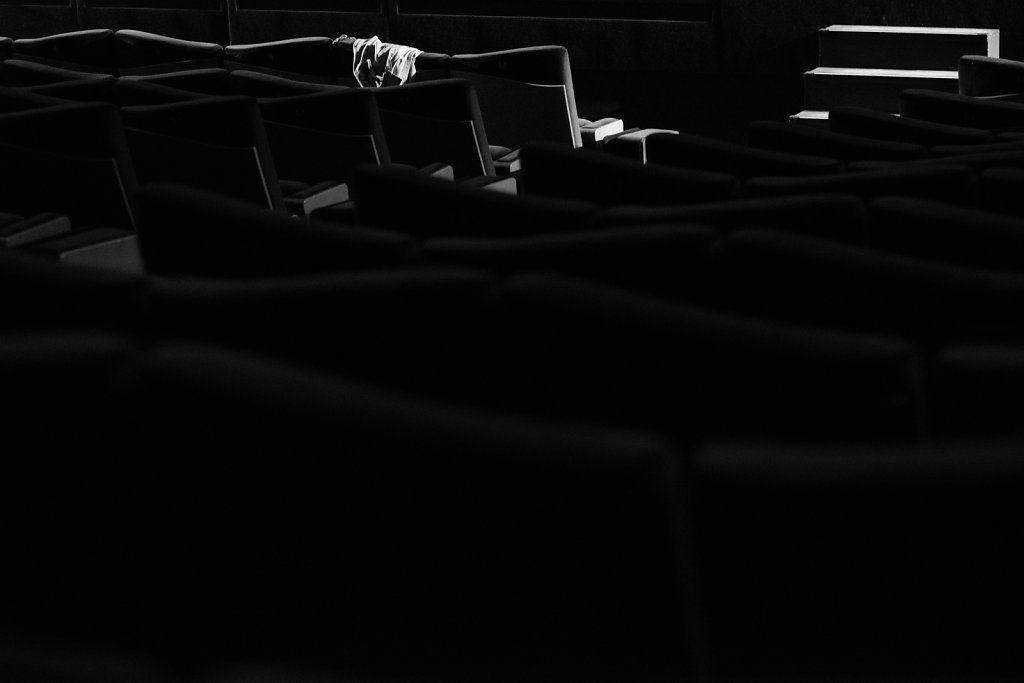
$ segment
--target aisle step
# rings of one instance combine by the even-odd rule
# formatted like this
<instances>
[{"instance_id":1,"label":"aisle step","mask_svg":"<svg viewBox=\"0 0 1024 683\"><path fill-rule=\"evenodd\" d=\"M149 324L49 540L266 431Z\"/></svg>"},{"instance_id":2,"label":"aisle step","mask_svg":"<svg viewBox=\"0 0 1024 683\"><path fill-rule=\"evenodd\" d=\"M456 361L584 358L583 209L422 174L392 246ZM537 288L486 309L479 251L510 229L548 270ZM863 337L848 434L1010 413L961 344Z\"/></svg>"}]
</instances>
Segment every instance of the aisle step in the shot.
<instances>
[{"instance_id":1,"label":"aisle step","mask_svg":"<svg viewBox=\"0 0 1024 683\"><path fill-rule=\"evenodd\" d=\"M828 110L843 105L861 106L888 112L898 113L900 93L907 89L927 89L958 93L958 73L954 70L920 70L819 67L804 74L804 108L808 110Z\"/></svg>"},{"instance_id":2,"label":"aisle step","mask_svg":"<svg viewBox=\"0 0 1024 683\"><path fill-rule=\"evenodd\" d=\"M819 30L819 65L827 67L875 68L926 70L956 70L960 56L968 54L999 57L999 29L928 27L841 25L833 25Z\"/></svg>"}]
</instances>

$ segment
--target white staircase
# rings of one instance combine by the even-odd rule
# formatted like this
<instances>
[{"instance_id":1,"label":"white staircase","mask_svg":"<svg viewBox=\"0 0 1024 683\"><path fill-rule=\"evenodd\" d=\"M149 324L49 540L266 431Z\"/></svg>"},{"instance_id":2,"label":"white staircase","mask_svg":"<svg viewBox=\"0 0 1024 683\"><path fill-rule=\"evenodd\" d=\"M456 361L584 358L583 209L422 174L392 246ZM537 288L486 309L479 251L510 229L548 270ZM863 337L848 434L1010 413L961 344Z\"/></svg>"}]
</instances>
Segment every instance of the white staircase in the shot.
<instances>
[{"instance_id":1,"label":"white staircase","mask_svg":"<svg viewBox=\"0 0 1024 683\"><path fill-rule=\"evenodd\" d=\"M958 64L960 56L968 54L999 56L999 29L834 25L819 30L819 67L804 73L804 110L790 117L793 121L817 125L827 125L827 112L833 107L846 105L861 106L894 113L899 113L899 95L904 89L921 88L950 92L958 92Z\"/></svg>"}]
</instances>

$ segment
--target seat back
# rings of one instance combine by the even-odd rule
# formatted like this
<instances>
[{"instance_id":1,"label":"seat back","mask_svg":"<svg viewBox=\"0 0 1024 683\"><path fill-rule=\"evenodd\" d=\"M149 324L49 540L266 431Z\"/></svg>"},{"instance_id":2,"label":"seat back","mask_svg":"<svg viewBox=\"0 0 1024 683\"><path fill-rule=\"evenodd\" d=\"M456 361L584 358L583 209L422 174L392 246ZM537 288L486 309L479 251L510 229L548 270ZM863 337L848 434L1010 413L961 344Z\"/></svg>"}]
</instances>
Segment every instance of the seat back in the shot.
<instances>
[{"instance_id":1,"label":"seat back","mask_svg":"<svg viewBox=\"0 0 1024 683\"><path fill-rule=\"evenodd\" d=\"M347 66L343 64L343 51L339 51L331 38L320 36L309 36L248 44L231 44L224 47L225 66L230 69L239 69L262 72L302 81L326 83L347 83L346 79L352 80L351 67L352 62L350 50Z\"/></svg>"},{"instance_id":2,"label":"seat back","mask_svg":"<svg viewBox=\"0 0 1024 683\"><path fill-rule=\"evenodd\" d=\"M180 183L228 195L274 210L284 210L284 204L266 133L256 100L245 97L212 97L199 100L161 105L127 107L122 110L129 135L129 140L142 182L164 181Z\"/></svg>"},{"instance_id":3,"label":"seat back","mask_svg":"<svg viewBox=\"0 0 1024 683\"><path fill-rule=\"evenodd\" d=\"M493 142L509 148L518 148L530 140L546 140L581 147L582 143L568 51L564 47L551 45L522 48L485 53L452 55L448 74L454 78L466 78L473 83L480 99L480 105Z\"/></svg>"},{"instance_id":4,"label":"seat back","mask_svg":"<svg viewBox=\"0 0 1024 683\"><path fill-rule=\"evenodd\" d=\"M446 163L453 167L456 179L495 174L493 161L488 143L489 138L473 84L463 79L450 79L376 88L372 90L378 106L391 157L394 162L421 167L434 163Z\"/></svg>"},{"instance_id":5,"label":"seat back","mask_svg":"<svg viewBox=\"0 0 1024 683\"><path fill-rule=\"evenodd\" d=\"M223 66L223 47L216 43L186 40L144 31L129 29L120 29L115 34L117 41L115 48L118 75L161 72L200 68L217 68Z\"/></svg>"},{"instance_id":6,"label":"seat back","mask_svg":"<svg viewBox=\"0 0 1024 683\"><path fill-rule=\"evenodd\" d=\"M2 165L10 208L21 213L52 211L66 215L76 224L134 229L135 223L133 205L138 181L119 112L109 104L93 103L70 103L57 106L10 114L0 117L0 144L4 145L7 162Z\"/></svg>"},{"instance_id":7,"label":"seat back","mask_svg":"<svg viewBox=\"0 0 1024 683\"><path fill-rule=\"evenodd\" d=\"M343 91L316 93L260 100L260 107L278 172L282 177L314 184L328 179L343 182L350 180L354 168L360 164L386 165L392 161L376 98L367 89L352 89Z\"/></svg>"},{"instance_id":8,"label":"seat back","mask_svg":"<svg viewBox=\"0 0 1024 683\"><path fill-rule=\"evenodd\" d=\"M1003 58L980 55L962 55L959 60L958 67L959 93L966 96L985 97L1024 93L1024 62Z\"/></svg>"},{"instance_id":9,"label":"seat back","mask_svg":"<svg viewBox=\"0 0 1024 683\"><path fill-rule=\"evenodd\" d=\"M20 58L74 71L89 71L117 75L117 41L113 30L101 28L60 33L37 38L22 38L14 41L14 52Z\"/></svg>"}]
</instances>

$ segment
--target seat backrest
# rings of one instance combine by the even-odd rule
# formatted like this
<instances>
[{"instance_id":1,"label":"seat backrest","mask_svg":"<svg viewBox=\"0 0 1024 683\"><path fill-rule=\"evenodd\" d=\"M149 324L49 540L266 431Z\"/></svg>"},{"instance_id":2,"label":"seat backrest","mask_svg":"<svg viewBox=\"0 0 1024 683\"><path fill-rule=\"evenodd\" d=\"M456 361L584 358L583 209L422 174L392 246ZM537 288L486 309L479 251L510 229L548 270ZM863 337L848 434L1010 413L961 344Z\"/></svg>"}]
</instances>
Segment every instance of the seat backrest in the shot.
<instances>
[{"instance_id":1,"label":"seat backrest","mask_svg":"<svg viewBox=\"0 0 1024 683\"><path fill-rule=\"evenodd\" d=\"M163 181L181 183L225 194L275 210L284 210L283 198L262 118L256 100L251 97L218 97L161 105L125 107L122 111L141 182Z\"/></svg>"},{"instance_id":2,"label":"seat backrest","mask_svg":"<svg viewBox=\"0 0 1024 683\"><path fill-rule=\"evenodd\" d=\"M920 119L952 125L971 127L993 130L1021 130L1024 126L1024 105L1014 102L984 99L951 93L920 89L907 89L900 93L900 114L909 118Z\"/></svg>"},{"instance_id":3,"label":"seat backrest","mask_svg":"<svg viewBox=\"0 0 1024 683\"><path fill-rule=\"evenodd\" d=\"M731 173L743 179L758 175L815 175L833 173L843 169L842 161L825 156L788 153L759 149L742 144L689 134L656 133L646 138L646 156L648 162L677 167ZM614 145L609 144L609 150L613 151Z\"/></svg>"},{"instance_id":4,"label":"seat backrest","mask_svg":"<svg viewBox=\"0 0 1024 683\"><path fill-rule=\"evenodd\" d=\"M200 68L217 68L223 66L223 47L216 43L187 40L144 31L129 29L122 29L115 32L117 65L118 75L161 72Z\"/></svg>"},{"instance_id":5,"label":"seat backrest","mask_svg":"<svg viewBox=\"0 0 1024 683\"><path fill-rule=\"evenodd\" d=\"M603 227L597 230L555 233L542 235L503 238L491 236L467 237L437 237L424 240L420 253L422 259L430 263L477 267L504 274L532 271L549 271L591 279L657 295L685 299L699 298L708 293L707 280L713 249L720 241L720 233L715 229L700 225L666 224L634 226L623 228Z\"/></svg>"},{"instance_id":6,"label":"seat backrest","mask_svg":"<svg viewBox=\"0 0 1024 683\"><path fill-rule=\"evenodd\" d=\"M14 86L26 86L75 80L90 79L108 80L114 77L109 74L75 70L27 60L11 58L0 63L0 84Z\"/></svg>"},{"instance_id":7,"label":"seat backrest","mask_svg":"<svg viewBox=\"0 0 1024 683\"><path fill-rule=\"evenodd\" d=\"M967 145L982 144L993 141L994 135L990 130L949 125L899 116L895 114L861 107L835 107L829 111L829 127L831 131L883 140L920 144L930 147L938 145Z\"/></svg>"},{"instance_id":8,"label":"seat backrest","mask_svg":"<svg viewBox=\"0 0 1024 683\"><path fill-rule=\"evenodd\" d=\"M530 140L547 140L580 147L582 143L568 51L564 47L551 45L522 48L485 53L452 55L449 67L450 77L470 79L477 90L483 115L494 143L511 148L518 148Z\"/></svg>"},{"instance_id":9,"label":"seat backrest","mask_svg":"<svg viewBox=\"0 0 1024 683\"><path fill-rule=\"evenodd\" d=\"M855 243L863 243L867 241L866 212L863 202L854 194L817 194L754 198L742 198L724 202L701 203L683 206L629 206L613 207L604 212L605 223L616 225L683 222L712 225L725 232L752 225Z\"/></svg>"},{"instance_id":10,"label":"seat backrest","mask_svg":"<svg viewBox=\"0 0 1024 683\"><path fill-rule=\"evenodd\" d=\"M2 167L11 208L22 213L53 211L67 215L74 224L134 229L134 196L138 181L134 164L130 154L121 117L117 109L106 103L68 103L60 105L0 116L0 144L4 145L7 162Z\"/></svg>"},{"instance_id":11,"label":"seat backrest","mask_svg":"<svg viewBox=\"0 0 1024 683\"><path fill-rule=\"evenodd\" d=\"M119 107L125 106L159 104L196 99L203 96L197 93L148 82L123 79L115 80L83 80L46 84L24 88L24 92L72 101L85 102L107 102Z\"/></svg>"},{"instance_id":12,"label":"seat backrest","mask_svg":"<svg viewBox=\"0 0 1024 683\"><path fill-rule=\"evenodd\" d=\"M346 65L341 64L343 60L341 54L331 38L320 36L309 36L248 44L231 44L224 47L225 66L230 69L240 69L263 72L297 80L326 83L338 83L339 77L351 79L351 51Z\"/></svg>"},{"instance_id":13,"label":"seat backrest","mask_svg":"<svg viewBox=\"0 0 1024 683\"><path fill-rule=\"evenodd\" d=\"M440 80L370 89L376 99L392 161L420 167L435 163L446 163L453 167L456 179L495 174L493 161L488 143L490 139L473 85L465 79Z\"/></svg>"},{"instance_id":14,"label":"seat backrest","mask_svg":"<svg viewBox=\"0 0 1024 683\"><path fill-rule=\"evenodd\" d=\"M20 58L36 61L56 67L77 71L93 71L110 74L116 74L117 63L116 48L117 41L113 30L102 28L60 33L37 38L22 38L14 41L14 53Z\"/></svg>"},{"instance_id":15,"label":"seat backrest","mask_svg":"<svg viewBox=\"0 0 1024 683\"><path fill-rule=\"evenodd\" d=\"M881 195L902 195L961 204L973 204L975 200L977 174L972 168L951 163L947 164L897 164L891 167L878 169L817 176L795 177L758 177L749 179L744 186L744 193L750 197L789 194L803 195L816 192L853 194L867 201Z\"/></svg>"},{"instance_id":16,"label":"seat backrest","mask_svg":"<svg viewBox=\"0 0 1024 683\"><path fill-rule=\"evenodd\" d=\"M962 55L958 62L959 94L977 97L986 97L1024 93L1024 62L1016 60L980 55Z\"/></svg>"},{"instance_id":17,"label":"seat backrest","mask_svg":"<svg viewBox=\"0 0 1024 683\"><path fill-rule=\"evenodd\" d=\"M988 212L968 207L954 206L940 200L929 200L897 196L888 196L874 199L869 206L871 215L870 243L882 249L964 265L1019 273L1024 272L1022 268L1024 249L1024 220L1018 217Z\"/></svg>"},{"instance_id":18,"label":"seat backrest","mask_svg":"<svg viewBox=\"0 0 1024 683\"><path fill-rule=\"evenodd\" d=\"M352 89L343 91L315 93L260 100L260 106L277 170L282 177L314 184L328 179L344 182L349 180L355 167L360 164L389 164L391 158L376 99L368 89Z\"/></svg>"},{"instance_id":19,"label":"seat backrest","mask_svg":"<svg viewBox=\"0 0 1024 683\"><path fill-rule=\"evenodd\" d=\"M750 145L758 148L798 154L823 156L840 159L845 162L862 160L905 161L927 157L927 149L922 145L911 143L872 139L809 126L794 126L786 122L760 120L751 122L748 126L748 140Z\"/></svg>"},{"instance_id":20,"label":"seat backrest","mask_svg":"<svg viewBox=\"0 0 1024 683\"><path fill-rule=\"evenodd\" d=\"M541 414L646 426L667 431L684 440L713 436L831 438L864 439L920 435L924 429L920 357L912 345L900 338L783 324L675 302L562 276L525 274L510 279L499 295L496 338L508 352L490 375L478 367L480 387L501 386L509 409L528 409Z\"/></svg>"}]
</instances>

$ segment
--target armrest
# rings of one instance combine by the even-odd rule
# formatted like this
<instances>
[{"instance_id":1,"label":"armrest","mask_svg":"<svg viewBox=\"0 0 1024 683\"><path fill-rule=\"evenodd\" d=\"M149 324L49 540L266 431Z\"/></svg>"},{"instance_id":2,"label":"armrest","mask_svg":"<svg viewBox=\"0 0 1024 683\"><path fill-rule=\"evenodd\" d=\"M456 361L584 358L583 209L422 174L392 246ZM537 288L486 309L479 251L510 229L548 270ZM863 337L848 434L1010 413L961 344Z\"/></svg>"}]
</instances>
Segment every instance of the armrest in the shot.
<instances>
[{"instance_id":1,"label":"armrest","mask_svg":"<svg viewBox=\"0 0 1024 683\"><path fill-rule=\"evenodd\" d=\"M649 136L663 133L678 134L678 131L667 129L647 128L649 129L631 129L620 134L608 136L604 142L606 150L617 155L637 160L647 163L646 141Z\"/></svg>"},{"instance_id":2,"label":"armrest","mask_svg":"<svg viewBox=\"0 0 1024 683\"><path fill-rule=\"evenodd\" d=\"M518 182L516 178L511 176L478 176L464 180L461 184L465 186L506 194L514 195L518 195Z\"/></svg>"},{"instance_id":3,"label":"armrest","mask_svg":"<svg viewBox=\"0 0 1024 683\"><path fill-rule=\"evenodd\" d=\"M493 160L496 174L500 176L511 176L521 170L520 150L517 149L501 157Z\"/></svg>"},{"instance_id":4,"label":"armrest","mask_svg":"<svg viewBox=\"0 0 1024 683\"><path fill-rule=\"evenodd\" d=\"M417 170L431 177L454 181L454 170L451 165L443 163L435 163L419 168Z\"/></svg>"},{"instance_id":5,"label":"armrest","mask_svg":"<svg viewBox=\"0 0 1024 683\"><path fill-rule=\"evenodd\" d=\"M10 214L0 214L0 248L12 248L70 232L71 228L70 220L66 216L54 213L42 213L33 216L23 217Z\"/></svg>"},{"instance_id":6,"label":"armrest","mask_svg":"<svg viewBox=\"0 0 1024 683\"><path fill-rule=\"evenodd\" d=\"M348 183L337 183L333 181L326 181L290 195L284 199L286 209L292 214L308 218L314 211L350 200Z\"/></svg>"},{"instance_id":7,"label":"armrest","mask_svg":"<svg viewBox=\"0 0 1024 683\"><path fill-rule=\"evenodd\" d=\"M601 146L599 143L603 142L607 137L624 132L624 124L621 119L613 118L603 118L596 121L591 121L584 119L579 119L580 127L580 131L584 147L597 148Z\"/></svg>"}]
</instances>

